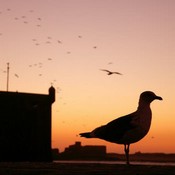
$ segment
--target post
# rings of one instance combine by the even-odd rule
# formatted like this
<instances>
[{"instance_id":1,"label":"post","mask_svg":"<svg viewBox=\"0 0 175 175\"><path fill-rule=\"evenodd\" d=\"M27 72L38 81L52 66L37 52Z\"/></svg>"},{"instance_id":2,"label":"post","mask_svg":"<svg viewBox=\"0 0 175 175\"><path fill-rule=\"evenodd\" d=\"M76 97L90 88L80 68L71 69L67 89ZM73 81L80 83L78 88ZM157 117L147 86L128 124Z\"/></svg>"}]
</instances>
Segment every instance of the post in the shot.
<instances>
[{"instance_id":1,"label":"post","mask_svg":"<svg viewBox=\"0 0 175 175\"><path fill-rule=\"evenodd\" d=\"M9 85L9 63L7 63L7 91L8 93Z\"/></svg>"}]
</instances>

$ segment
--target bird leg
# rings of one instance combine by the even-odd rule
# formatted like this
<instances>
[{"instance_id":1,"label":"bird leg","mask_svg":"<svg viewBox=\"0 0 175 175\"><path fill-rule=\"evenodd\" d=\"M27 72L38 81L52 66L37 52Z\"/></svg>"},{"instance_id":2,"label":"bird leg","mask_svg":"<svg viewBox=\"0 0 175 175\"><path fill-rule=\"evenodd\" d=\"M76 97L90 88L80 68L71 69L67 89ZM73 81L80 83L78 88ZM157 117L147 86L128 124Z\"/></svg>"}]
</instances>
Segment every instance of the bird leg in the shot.
<instances>
[{"instance_id":1,"label":"bird leg","mask_svg":"<svg viewBox=\"0 0 175 175\"><path fill-rule=\"evenodd\" d=\"M129 165L130 164L129 159L129 148L130 144L124 144L124 149L126 157L126 164Z\"/></svg>"}]
</instances>

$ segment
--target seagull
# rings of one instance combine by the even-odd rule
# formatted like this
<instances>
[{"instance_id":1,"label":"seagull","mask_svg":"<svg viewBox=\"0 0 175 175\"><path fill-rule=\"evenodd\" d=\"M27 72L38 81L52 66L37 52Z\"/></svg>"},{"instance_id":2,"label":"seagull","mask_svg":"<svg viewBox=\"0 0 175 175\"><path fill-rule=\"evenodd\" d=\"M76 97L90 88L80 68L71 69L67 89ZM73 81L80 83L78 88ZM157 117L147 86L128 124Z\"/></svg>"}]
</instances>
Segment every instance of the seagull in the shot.
<instances>
[{"instance_id":1,"label":"seagull","mask_svg":"<svg viewBox=\"0 0 175 175\"><path fill-rule=\"evenodd\" d=\"M137 110L134 112L130 114L117 118L110 122L105 125L98 127L90 132L80 133L81 138L82 137L89 138L97 138L105 140L111 142L124 145L124 149L126 157L126 164L129 164L129 150L130 144L137 142L143 138L148 132L150 128L152 116L151 108L150 107L150 103L155 100L163 100L162 97L156 95L154 92L150 91L146 91L142 93L141 93L139 101Z\"/></svg>"},{"instance_id":2,"label":"seagull","mask_svg":"<svg viewBox=\"0 0 175 175\"><path fill-rule=\"evenodd\" d=\"M104 71L108 73L108 75L116 74L121 75L122 75L122 74L118 72L113 72L105 69L101 69L99 70Z\"/></svg>"},{"instance_id":3,"label":"seagull","mask_svg":"<svg viewBox=\"0 0 175 175\"><path fill-rule=\"evenodd\" d=\"M33 38L32 41L37 41L37 39Z\"/></svg>"},{"instance_id":4,"label":"seagull","mask_svg":"<svg viewBox=\"0 0 175 175\"><path fill-rule=\"evenodd\" d=\"M113 62L109 62L108 65L113 64Z\"/></svg>"},{"instance_id":5,"label":"seagull","mask_svg":"<svg viewBox=\"0 0 175 175\"><path fill-rule=\"evenodd\" d=\"M50 41L46 41L46 44L51 44L51 42Z\"/></svg>"},{"instance_id":6,"label":"seagull","mask_svg":"<svg viewBox=\"0 0 175 175\"><path fill-rule=\"evenodd\" d=\"M18 74L14 74L15 77L19 78Z\"/></svg>"},{"instance_id":7,"label":"seagull","mask_svg":"<svg viewBox=\"0 0 175 175\"><path fill-rule=\"evenodd\" d=\"M62 41L58 40L56 41L60 44L62 44Z\"/></svg>"},{"instance_id":8,"label":"seagull","mask_svg":"<svg viewBox=\"0 0 175 175\"><path fill-rule=\"evenodd\" d=\"M28 24L28 21L23 21L24 24Z\"/></svg>"}]
</instances>

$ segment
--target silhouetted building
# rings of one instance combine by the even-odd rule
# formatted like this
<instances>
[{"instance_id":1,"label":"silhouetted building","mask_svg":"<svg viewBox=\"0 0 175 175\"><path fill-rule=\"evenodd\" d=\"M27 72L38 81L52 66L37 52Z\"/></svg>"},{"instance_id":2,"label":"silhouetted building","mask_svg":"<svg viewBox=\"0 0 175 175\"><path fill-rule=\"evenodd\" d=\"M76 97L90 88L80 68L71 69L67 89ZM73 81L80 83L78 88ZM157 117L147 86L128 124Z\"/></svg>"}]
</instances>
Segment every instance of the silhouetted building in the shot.
<instances>
[{"instance_id":1,"label":"silhouetted building","mask_svg":"<svg viewBox=\"0 0 175 175\"><path fill-rule=\"evenodd\" d=\"M58 159L59 153L59 149L57 148L53 148L52 151L52 156L53 160L54 160Z\"/></svg>"},{"instance_id":2,"label":"silhouetted building","mask_svg":"<svg viewBox=\"0 0 175 175\"><path fill-rule=\"evenodd\" d=\"M34 94L28 93L8 92L0 91L0 161L52 161L51 142L51 108L52 104L55 100L55 90L52 86L49 89L49 94Z\"/></svg>"},{"instance_id":3,"label":"silhouetted building","mask_svg":"<svg viewBox=\"0 0 175 175\"><path fill-rule=\"evenodd\" d=\"M63 159L80 159L97 160L104 159L106 156L106 146L100 145L101 146L97 145L89 145L83 146L82 147L81 142L75 142L75 144L74 145L70 145L67 149L66 147L64 152L60 154L60 158Z\"/></svg>"}]
</instances>

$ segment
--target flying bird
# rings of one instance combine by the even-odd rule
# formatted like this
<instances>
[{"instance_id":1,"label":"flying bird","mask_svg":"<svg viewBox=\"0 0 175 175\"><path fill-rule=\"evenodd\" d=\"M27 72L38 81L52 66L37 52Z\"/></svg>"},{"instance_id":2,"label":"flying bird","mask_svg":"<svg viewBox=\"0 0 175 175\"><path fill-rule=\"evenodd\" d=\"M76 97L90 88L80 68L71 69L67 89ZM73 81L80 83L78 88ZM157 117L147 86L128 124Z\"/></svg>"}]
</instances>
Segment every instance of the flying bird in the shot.
<instances>
[{"instance_id":1,"label":"flying bird","mask_svg":"<svg viewBox=\"0 0 175 175\"><path fill-rule=\"evenodd\" d=\"M23 21L24 24L28 24L28 21Z\"/></svg>"},{"instance_id":2,"label":"flying bird","mask_svg":"<svg viewBox=\"0 0 175 175\"><path fill-rule=\"evenodd\" d=\"M60 44L62 44L62 41L58 40L56 41Z\"/></svg>"},{"instance_id":3,"label":"flying bird","mask_svg":"<svg viewBox=\"0 0 175 175\"><path fill-rule=\"evenodd\" d=\"M113 62L109 62L108 65L113 64Z\"/></svg>"},{"instance_id":4,"label":"flying bird","mask_svg":"<svg viewBox=\"0 0 175 175\"><path fill-rule=\"evenodd\" d=\"M15 77L19 78L18 74L14 74Z\"/></svg>"},{"instance_id":5,"label":"flying bird","mask_svg":"<svg viewBox=\"0 0 175 175\"><path fill-rule=\"evenodd\" d=\"M126 163L129 164L129 150L130 144L137 142L143 138L148 132L150 128L152 116L151 108L150 107L150 103L155 100L163 100L162 97L158 96L154 93L150 91L146 91L142 93L141 93L137 110L136 111L132 113L113 120L105 125L98 127L90 132L80 133L81 138L82 137L89 138L97 138L105 140L111 142L124 145L124 149L126 157Z\"/></svg>"},{"instance_id":6,"label":"flying bird","mask_svg":"<svg viewBox=\"0 0 175 175\"><path fill-rule=\"evenodd\" d=\"M122 75L122 74L118 72L113 72L105 69L101 69L99 70L104 71L108 73L108 75L116 74L121 75Z\"/></svg>"},{"instance_id":7,"label":"flying bird","mask_svg":"<svg viewBox=\"0 0 175 175\"><path fill-rule=\"evenodd\" d=\"M46 41L46 44L51 44L51 42L50 41Z\"/></svg>"}]
</instances>

